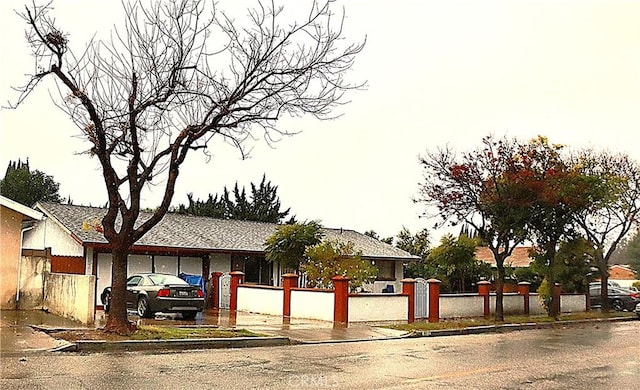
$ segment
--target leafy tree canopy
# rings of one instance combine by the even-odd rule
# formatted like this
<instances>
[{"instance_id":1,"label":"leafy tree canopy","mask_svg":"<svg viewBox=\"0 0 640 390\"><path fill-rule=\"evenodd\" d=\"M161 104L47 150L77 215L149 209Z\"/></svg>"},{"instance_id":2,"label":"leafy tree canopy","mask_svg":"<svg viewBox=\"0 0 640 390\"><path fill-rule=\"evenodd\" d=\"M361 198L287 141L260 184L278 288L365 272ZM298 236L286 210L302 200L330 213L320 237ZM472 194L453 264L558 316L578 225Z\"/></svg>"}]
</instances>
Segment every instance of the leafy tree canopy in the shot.
<instances>
[{"instance_id":1,"label":"leafy tree canopy","mask_svg":"<svg viewBox=\"0 0 640 390\"><path fill-rule=\"evenodd\" d=\"M427 257L430 251L430 238L429 231L426 229L421 230L414 235L404 226L403 229L398 233L397 238L396 247L406 251L413 255L418 256L424 259Z\"/></svg>"},{"instance_id":2,"label":"leafy tree canopy","mask_svg":"<svg viewBox=\"0 0 640 390\"><path fill-rule=\"evenodd\" d=\"M628 265L632 267L636 272L640 272L640 229L635 234L622 243L622 245L617 249L612 258L612 262L616 264Z\"/></svg>"},{"instance_id":3,"label":"leafy tree canopy","mask_svg":"<svg viewBox=\"0 0 640 390\"><path fill-rule=\"evenodd\" d=\"M33 206L36 202L43 201L59 202L61 200L59 194L59 184L50 176L38 170L30 171L28 160L24 163L19 160L9 162L4 179L0 181L0 194L17 202L29 207Z\"/></svg>"},{"instance_id":4,"label":"leafy tree canopy","mask_svg":"<svg viewBox=\"0 0 640 390\"><path fill-rule=\"evenodd\" d=\"M534 261L530 266L531 271L537 275L534 279L540 279L549 273L547 268L552 267L557 282L562 285L562 290L569 293L582 293L586 292L588 284L598 276L592 271L594 263L594 250L591 243L582 237L575 237L559 243L559 248L556 254L553 262L548 262L544 252L533 250L532 255Z\"/></svg>"},{"instance_id":5,"label":"leafy tree canopy","mask_svg":"<svg viewBox=\"0 0 640 390\"><path fill-rule=\"evenodd\" d=\"M236 182L233 192L233 200L226 186L225 186L222 194L209 195L207 200L194 199L192 193L187 194L189 205L178 205L177 213L226 219L249 220L253 221L279 223L289 214L291 208L281 211L281 203L277 193L278 187L271 184L271 181L266 181L266 175L264 175L259 185L251 182L251 192L248 197L245 187L240 190Z\"/></svg>"},{"instance_id":6,"label":"leafy tree canopy","mask_svg":"<svg viewBox=\"0 0 640 390\"><path fill-rule=\"evenodd\" d=\"M318 221L310 221L310 222L287 224L278 226L275 233L266 239L265 244L265 254L268 261L278 263L286 269L291 270L298 270L300 264L304 259L304 255L307 248L319 244L323 238L324 234Z\"/></svg>"},{"instance_id":7,"label":"leafy tree canopy","mask_svg":"<svg viewBox=\"0 0 640 390\"><path fill-rule=\"evenodd\" d=\"M301 267L308 277L308 287L325 288L331 287L331 278L335 276L340 275L350 278L350 289L356 289L366 283L370 283L374 281L378 272L377 268L368 261L360 259L361 253L354 250L354 246L352 242L340 242L336 240L327 240L317 245L308 247L305 253L306 260Z\"/></svg>"},{"instance_id":8,"label":"leafy tree canopy","mask_svg":"<svg viewBox=\"0 0 640 390\"><path fill-rule=\"evenodd\" d=\"M470 238L465 235L461 235L456 238L449 234L441 238L440 245L432 250L428 256L427 263L436 270L436 277L442 281L442 287L443 291L463 293L462 292L474 291L473 284L482 279L487 279L491 277L491 266L478 260L475 255L475 250L479 243L479 240Z\"/></svg>"}]
</instances>

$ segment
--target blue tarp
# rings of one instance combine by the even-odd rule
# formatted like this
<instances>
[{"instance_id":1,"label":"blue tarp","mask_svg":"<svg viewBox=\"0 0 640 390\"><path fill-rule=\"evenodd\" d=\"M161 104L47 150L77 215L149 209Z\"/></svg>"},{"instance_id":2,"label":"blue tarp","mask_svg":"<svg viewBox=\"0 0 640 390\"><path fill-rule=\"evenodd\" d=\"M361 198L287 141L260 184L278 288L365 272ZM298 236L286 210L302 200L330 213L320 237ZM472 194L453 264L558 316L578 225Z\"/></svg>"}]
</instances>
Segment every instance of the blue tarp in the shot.
<instances>
[{"instance_id":1,"label":"blue tarp","mask_svg":"<svg viewBox=\"0 0 640 390\"><path fill-rule=\"evenodd\" d=\"M184 280L191 285L198 286L202 289L202 291L206 294L205 282L203 277L200 275L195 275L183 273L181 273L177 276Z\"/></svg>"}]
</instances>

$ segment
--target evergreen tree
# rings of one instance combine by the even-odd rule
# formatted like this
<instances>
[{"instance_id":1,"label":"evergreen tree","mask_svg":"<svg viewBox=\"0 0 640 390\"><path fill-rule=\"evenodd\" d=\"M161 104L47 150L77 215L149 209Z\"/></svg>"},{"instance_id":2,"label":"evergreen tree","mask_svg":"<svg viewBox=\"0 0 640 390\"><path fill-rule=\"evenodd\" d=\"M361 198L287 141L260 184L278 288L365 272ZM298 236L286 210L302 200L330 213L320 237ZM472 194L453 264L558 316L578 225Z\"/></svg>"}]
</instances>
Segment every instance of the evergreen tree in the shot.
<instances>
[{"instance_id":1,"label":"evergreen tree","mask_svg":"<svg viewBox=\"0 0 640 390\"><path fill-rule=\"evenodd\" d=\"M10 160L3 180L0 180L0 195L4 196L24 205L31 207L37 202L44 201L58 202L61 200L59 194L59 183L55 182L52 176L46 174L38 170L30 171L28 159L25 163L20 160L16 162Z\"/></svg>"},{"instance_id":2,"label":"evergreen tree","mask_svg":"<svg viewBox=\"0 0 640 390\"><path fill-rule=\"evenodd\" d=\"M640 229L635 234L622 243L617 249L612 257L611 261L613 264L628 265L636 271L640 273Z\"/></svg>"},{"instance_id":3,"label":"evergreen tree","mask_svg":"<svg viewBox=\"0 0 640 390\"><path fill-rule=\"evenodd\" d=\"M233 190L233 199L231 199L230 193L225 185L222 194L209 195L206 201L194 199L192 192L187 195L189 204L185 205L181 204L178 208L178 213L200 216L205 216L224 219L246 220L279 223L289 214L290 208L281 212L281 203L277 194L278 187L271 184L271 182L266 180L266 175L264 175L259 185L251 183L251 193L248 198L245 187L239 188L237 181Z\"/></svg>"}]
</instances>

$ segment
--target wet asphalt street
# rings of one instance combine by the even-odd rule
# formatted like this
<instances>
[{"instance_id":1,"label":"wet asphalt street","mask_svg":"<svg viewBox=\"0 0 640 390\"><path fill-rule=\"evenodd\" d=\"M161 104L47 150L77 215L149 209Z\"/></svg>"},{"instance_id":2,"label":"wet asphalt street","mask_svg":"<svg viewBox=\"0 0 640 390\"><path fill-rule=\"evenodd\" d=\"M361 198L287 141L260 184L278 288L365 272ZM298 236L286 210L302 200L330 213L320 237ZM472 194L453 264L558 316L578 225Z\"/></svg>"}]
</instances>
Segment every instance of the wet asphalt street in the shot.
<instances>
[{"instance_id":1,"label":"wet asphalt street","mask_svg":"<svg viewBox=\"0 0 640 390\"><path fill-rule=\"evenodd\" d=\"M43 352L24 356L1 356L2 370L1 389L272 389L319 389L328 388L351 389L634 389L640 388L640 320L620 323L585 324L555 329L540 329L506 333L346 343L305 345L282 347L195 351L175 353L155 353L84 354Z\"/></svg>"}]
</instances>

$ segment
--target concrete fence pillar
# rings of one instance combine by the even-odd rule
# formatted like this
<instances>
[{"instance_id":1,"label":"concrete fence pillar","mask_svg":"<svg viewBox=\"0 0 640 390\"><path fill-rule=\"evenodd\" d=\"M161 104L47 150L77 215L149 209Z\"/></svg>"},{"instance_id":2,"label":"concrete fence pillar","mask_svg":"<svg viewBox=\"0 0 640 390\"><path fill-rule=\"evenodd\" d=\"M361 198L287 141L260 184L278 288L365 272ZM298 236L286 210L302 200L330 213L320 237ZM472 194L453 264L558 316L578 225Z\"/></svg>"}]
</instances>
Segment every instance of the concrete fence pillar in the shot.
<instances>
[{"instance_id":1,"label":"concrete fence pillar","mask_svg":"<svg viewBox=\"0 0 640 390\"><path fill-rule=\"evenodd\" d=\"M437 279L427 279L429 294L429 308L428 321L431 323L435 323L439 322L439 309L440 289L440 285L441 281Z\"/></svg>"},{"instance_id":2,"label":"concrete fence pillar","mask_svg":"<svg viewBox=\"0 0 640 390\"><path fill-rule=\"evenodd\" d=\"M243 278L245 274L240 271L235 271L230 273L231 277L230 286L230 304L229 310L234 313L237 309L238 293L238 287L242 282Z\"/></svg>"},{"instance_id":3,"label":"concrete fence pillar","mask_svg":"<svg viewBox=\"0 0 640 390\"><path fill-rule=\"evenodd\" d=\"M555 283L553 290L553 295L552 304L555 305L555 309L558 316L561 312L561 284L559 283Z\"/></svg>"},{"instance_id":4,"label":"concrete fence pillar","mask_svg":"<svg viewBox=\"0 0 640 390\"><path fill-rule=\"evenodd\" d=\"M349 288L349 282L350 278L339 275L331 278L334 288L334 327L348 327L348 310Z\"/></svg>"},{"instance_id":5,"label":"concrete fence pillar","mask_svg":"<svg viewBox=\"0 0 640 390\"><path fill-rule=\"evenodd\" d=\"M530 284L532 283L526 282L519 282L518 285L518 293L523 296L524 304L524 314L529 316L530 312Z\"/></svg>"},{"instance_id":6,"label":"concrete fence pillar","mask_svg":"<svg viewBox=\"0 0 640 390\"><path fill-rule=\"evenodd\" d=\"M216 271L211 274L211 290L212 288L211 295L211 304L214 309L218 309L220 306L220 279L223 274L222 272Z\"/></svg>"},{"instance_id":7,"label":"concrete fence pillar","mask_svg":"<svg viewBox=\"0 0 640 390\"><path fill-rule=\"evenodd\" d=\"M478 294L483 297L483 315L486 319L490 317L490 296L491 282L487 281L481 281L477 283L478 289Z\"/></svg>"},{"instance_id":8,"label":"concrete fence pillar","mask_svg":"<svg viewBox=\"0 0 640 390\"><path fill-rule=\"evenodd\" d=\"M291 316L291 289L298 286L298 275L292 273L282 274L283 282L283 317L288 318Z\"/></svg>"},{"instance_id":9,"label":"concrete fence pillar","mask_svg":"<svg viewBox=\"0 0 640 390\"><path fill-rule=\"evenodd\" d=\"M413 323L415 320L415 288L416 280L411 278L401 279L402 287L402 294L408 296L408 323Z\"/></svg>"}]
</instances>

